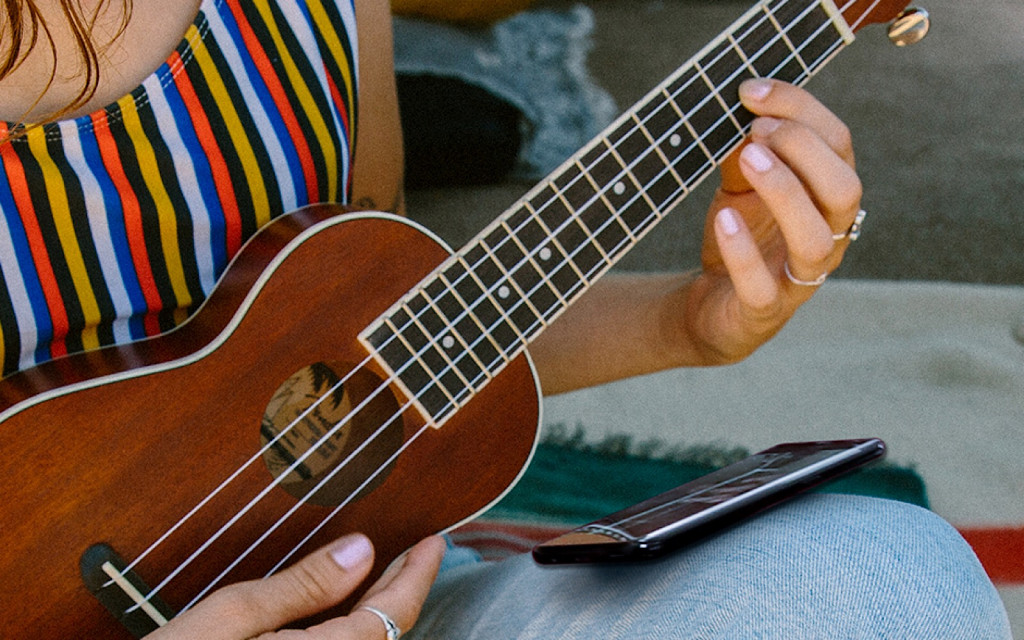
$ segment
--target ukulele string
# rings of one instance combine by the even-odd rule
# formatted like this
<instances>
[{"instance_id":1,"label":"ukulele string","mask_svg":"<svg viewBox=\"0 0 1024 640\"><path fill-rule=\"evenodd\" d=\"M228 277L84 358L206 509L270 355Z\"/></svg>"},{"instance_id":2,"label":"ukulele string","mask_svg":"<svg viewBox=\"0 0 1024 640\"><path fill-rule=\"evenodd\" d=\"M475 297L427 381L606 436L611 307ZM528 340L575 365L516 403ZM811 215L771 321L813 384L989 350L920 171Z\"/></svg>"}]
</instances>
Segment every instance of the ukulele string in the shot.
<instances>
[{"instance_id":1,"label":"ukulele string","mask_svg":"<svg viewBox=\"0 0 1024 640\"><path fill-rule=\"evenodd\" d=\"M350 411L312 445L285 470L276 477L243 507L222 525L161 581L152 588L146 596L147 601L155 596L185 569L251 511L275 488L334 436L375 398L389 388L385 380L377 389ZM356 456L368 446L391 424L413 405L411 399L389 419L334 468L327 480L345 467ZM197 506L125 569L126 573L185 523L200 510ZM236 472L202 502L207 503L245 470L261 458L259 454L253 456ZM320 482L296 507L304 503L326 482ZM296 419L276 437L275 441L284 436L285 432L300 423ZM315 402L306 414L330 396L329 391ZM363 367L372 360L372 356L363 360ZM346 378L350 377L361 367L356 367ZM275 530L283 522L279 521L275 526ZM135 605L129 611L133 610L140 605ZM340 382L333 388L340 388Z\"/></svg>"},{"instance_id":2,"label":"ukulele string","mask_svg":"<svg viewBox=\"0 0 1024 640\"><path fill-rule=\"evenodd\" d=\"M400 412L382 426L355 451L350 454L346 459L337 465L308 492L293 505L242 552L181 610L184 611L194 605L212 590L239 564L253 552L274 532L279 528L314 495L327 484L364 448L395 420L401 418ZM419 438L430 427L428 423L423 426L390 455L383 463L339 504L267 573L267 577L274 573L364 489L371 483Z\"/></svg>"},{"instance_id":3,"label":"ukulele string","mask_svg":"<svg viewBox=\"0 0 1024 640\"><path fill-rule=\"evenodd\" d=\"M645 152L627 166L611 181L578 209L577 214L583 214L594 204L606 196L615 183L629 177L631 170L651 153L655 153L654 148L686 127L685 120L691 117L710 101L714 99L714 93L701 101L689 112L685 115L683 121L667 131ZM543 245L527 251L522 259L508 269L508 275L502 278L486 289L486 296L482 296L479 300L466 305L466 309L449 322L449 326L455 325L486 300L493 300L496 293L500 296L500 292L506 281L514 285L513 276L532 262L545 249ZM532 289L504 312L506 319L523 304L528 304L526 300L539 289L549 283L548 278L542 278ZM451 282L452 289L465 279L474 277L471 272L480 268L491 257L485 256L473 264L466 263L469 268L466 273ZM784 33L778 33L750 57L750 61L755 61L782 37ZM719 120L709 127L708 131L713 131L737 112L741 105L737 105L729 108ZM560 251L566 258L556 265L552 272L564 265L572 265L571 261L583 247L570 251ZM797 57L804 47L796 47L769 75L773 74ZM764 15L744 33L737 36L741 39L771 20L771 16ZM576 221L576 217L570 217L557 228L550 232L547 237L552 239ZM593 280L601 275L598 271L609 268L610 264L599 264L597 268L582 275L584 280ZM670 101L702 79L696 76L669 96ZM816 7L811 5L794 19L785 27L786 31L802 19ZM512 237L505 237L489 250L492 255L509 242L516 242ZM604 159L613 153L614 149L610 148L603 153L585 170L588 171L596 166ZM529 334L537 328L537 321L545 325L545 320L539 318L531 326L524 331L521 337L525 343ZM612 217L591 234L596 237L610 225L618 222ZM653 114L642 120L636 117L639 125L635 125L628 131L627 135L640 130ZM643 186L640 191L629 200L620 208L624 209L643 196ZM581 174L568 183L561 191L566 191L580 180L586 180L586 176ZM398 330L400 331L408 327L427 310L409 315L413 318ZM537 208L539 213L558 199L560 194L556 193L552 199ZM836 43L827 50L821 60L835 53L841 43ZM742 67L724 80L723 87L733 80L743 71ZM715 158L711 157L704 171L709 174L717 163ZM743 133L739 132L726 146L727 149L742 139ZM513 234L520 231L535 218L530 218L513 229ZM701 143L697 140L680 154L687 155ZM624 243L630 242L627 236L610 252L615 254ZM578 293L579 284L565 294L570 298ZM830 24L826 23L817 30L808 41L809 42ZM470 350L488 336L483 335L469 346ZM714 64L725 55L727 50L719 54L708 65ZM671 169L667 168L654 178L655 182ZM811 76L806 72L801 80L806 81ZM546 321L547 324L554 320L557 314ZM695 183L688 186L691 191L696 185ZM423 291L421 286L414 293ZM544 184L552 184L550 179ZM450 366L441 372L449 371ZM787 0L778 6L784 6ZM443 269L448 263L438 268ZM516 352L507 357L514 357ZM458 255L454 258L462 257Z\"/></svg>"},{"instance_id":4,"label":"ukulele string","mask_svg":"<svg viewBox=\"0 0 1024 640\"><path fill-rule=\"evenodd\" d=\"M191 512L179 523L156 543L133 563L133 565L140 561L143 557L149 553L152 549L154 547L171 535L184 521L193 516L195 512L199 510L204 505L215 495L220 492L222 488L237 478L245 468L249 467L252 463L259 459L263 452L275 443L282 437L306 415L315 408L311 406L304 414L294 421L277 436L274 440L267 444L264 450L254 456L241 468L229 478L228 478L222 486L217 489L206 499ZM327 522L335 516L341 509L344 506L369 482L385 468L398 454L410 445L414 441L417 439L424 429L422 429L418 432L405 443L400 451L395 454L386 464L382 466L358 489L341 505L340 505L322 521L315 531L308 536L287 555L271 572L272 573L275 571L303 545L313 535L320 529L327 524ZM284 477L295 468L313 452L317 449L346 423L349 418L345 418L337 424L335 428L330 431L326 436L322 438L298 461L284 473L281 474L280 478ZM224 531L232 525L247 512L263 497L275 486L279 484L279 480L276 480L253 501L241 512L226 525ZM393 375L382 385L378 389L371 397L376 395L382 391L386 390L388 385L389 384L397 379L398 376L404 369L398 371ZM170 576L156 588L151 592L151 596L156 594L157 591L174 577L185 566L183 566ZM776 70L793 59L798 53L802 49L798 48L786 57ZM348 459L344 461L331 473L331 477L345 465L346 465L351 458L358 453L359 450L363 450L361 446L360 449L350 455ZM713 130L719 126L727 117L736 111L731 108L727 114L712 126L709 130ZM687 116L687 117L691 116L705 104L708 100L713 99L713 95L707 98L695 107ZM411 401L400 409L399 413L392 417L389 423L396 418L401 416L402 413L410 407ZM220 537L224 533L221 531L214 537L216 538L210 540L209 544L203 546L194 556L197 555L207 548L215 539ZM326 482L329 478L322 481L306 496L314 495ZM641 156L623 172L619 174L619 178L627 175L628 169L632 167L637 162L638 162L646 156ZM807 10L790 23L790 27L805 16L813 7L813 6ZM269 532L255 543L250 549L246 551L245 555L247 555L271 532ZM288 517L298 508L298 504L296 507L283 517L275 527L275 529ZM764 22L770 19L767 15L758 21L751 29L764 24ZM774 44L783 34L780 33L772 38L768 43L768 45ZM767 45L759 51L758 51L756 55L751 58L753 60L767 50ZM607 150L600 158L591 165L591 168L597 164L600 160L602 158L612 152ZM677 126L676 128L668 132L662 136L662 140L666 137L671 135L672 132L676 131L681 127ZM383 428L383 427L363 444L364 446L377 436ZM676 94L673 94L673 97L690 86L690 83L686 83ZM726 80L727 83L734 79L741 70L735 73ZM365 366L372 358L371 354L359 367ZM580 209L581 212L596 200L596 198L587 203L584 207ZM334 386L334 390L344 384L344 380ZM573 219L570 219L558 229L564 228L565 225L571 223ZM317 404L329 395L330 395L330 391L325 394ZM350 416L358 412L358 408L350 412ZM819 33L823 29L829 25L825 24L819 29ZM724 52L712 62L712 63L720 59ZM696 77L690 82L696 82L700 77ZM606 191L601 191L597 197L603 195ZM579 176L574 180L583 179L583 176ZM241 559L241 558L232 565L233 568ZM873 6L878 3L879 0L875 0ZM848 7L854 2L852 1L846 5ZM531 252L528 257L532 257L534 252ZM634 131L639 129L641 127L634 127ZM782 7L785 3L785 1L778 6ZM478 262L475 266L479 266L482 262ZM346 381L350 377L351 373L346 377ZM571 257L576 254L574 253L567 257ZM525 261L525 260L520 262L521 266ZM397 339L393 337L388 340ZM751 32L748 29L747 33ZM307 497L302 500L305 501ZM766 6L764 10L767 10ZM607 224L613 221L609 221ZM555 235L556 232L551 235ZM467 278L468 276L462 276ZM423 313L421 312L417 316ZM191 559L187 562L191 562ZM422 354L422 349L420 354ZM838 44L834 46L838 46ZM641 121L641 123L645 121ZM223 573L221 577L223 577Z\"/></svg>"},{"instance_id":5,"label":"ukulele string","mask_svg":"<svg viewBox=\"0 0 1024 640\"><path fill-rule=\"evenodd\" d=\"M219 485L129 564L125 568L124 573L130 572L139 563L163 543L198 512L232 483L246 470L259 460L294 428L300 424L327 399L347 382L360 370L366 367L373 358L368 355L361 363L357 365L346 375L324 392L322 396L296 417L272 439L268 442ZM285 470L279 477L283 478L300 466L308 454ZM316 443L317 447L323 443L324 438Z\"/></svg>"},{"instance_id":6,"label":"ukulele string","mask_svg":"<svg viewBox=\"0 0 1024 640\"><path fill-rule=\"evenodd\" d=\"M269 571L267 575L271 575L281 568L292 557L319 531L331 521L352 498L351 495L345 502L339 505L321 521L321 523L302 540L276 565ZM428 428L424 426L398 451L397 451L369 478L358 488L353 492L353 496L363 489L377 475L385 468L393 462L402 452L406 448ZM784 59L783 63L772 72L777 71L782 65L786 64L803 49L799 46L795 51ZM841 42L833 44L823 55L823 59L833 54L841 44ZM787 28L807 15L812 10L810 8L799 15ZM826 24L818 28L810 40L811 40L819 34L830 25ZM782 36L782 34L778 34L770 40L767 46L769 46ZM313 494L325 484L326 478L310 493ZM726 84L734 79L739 72L738 71L725 80ZM767 48L761 48L752 59L755 59L764 52ZM760 26L768 17L759 20L755 26ZM852 5L855 0L851 0L843 9L845 9ZM255 549L256 543L246 552L248 553ZM818 61L815 61L812 66L818 66ZM714 60L719 60L724 53ZM880 0L875 0L873 6ZM713 128L717 127L719 123L716 123ZM784 5L786 0L778 6ZM729 113L735 113L731 109Z\"/></svg>"},{"instance_id":7,"label":"ukulele string","mask_svg":"<svg viewBox=\"0 0 1024 640\"><path fill-rule=\"evenodd\" d=\"M294 555L321 529L345 507L355 494L356 494L375 477L401 453L401 449L393 455L391 459L383 465L369 478L359 488L354 491L352 495L341 504L336 507L333 511L324 518L318 526L292 549L269 573L269 575L275 572ZM331 472L331 476L322 480L314 489L309 492L304 500L308 499L308 496L312 496L324 486L336 472L349 461L345 461ZM403 450L411 444L423 431L421 428L421 431L416 434L406 442L402 449ZM245 552L244 556L250 553L261 543L263 538L259 539ZM274 529L275 529L294 512L294 509L286 514L282 518L278 523L274 525ZM799 47L794 53L787 57L783 62L784 65L789 62L800 50ZM760 26L768 18L762 18L751 28L756 28L756 26ZM803 18L810 10L810 8L799 16L793 21L795 22ZM218 579L218 580L223 578L235 565L231 565ZM782 34L777 35L768 42L768 46L774 43ZM725 81L729 82L735 78L736 74L735 73ZM829 25L826 25L818 29L819 32ZM758 55L766 49L762 48L758 53ZM717 62L723 54L719 54L719 58L715 58ZM415 320L418 316L418 315L412 318L410 322ZM420 353L414 355L422 355L423 351L421 349ZM398 338L392 337L389 340ZM478 262L475 266L479 266ZM298 505L294 508L298 509ZM425 349L429 347L424 347Z\"/></svg>"}]
</instances>

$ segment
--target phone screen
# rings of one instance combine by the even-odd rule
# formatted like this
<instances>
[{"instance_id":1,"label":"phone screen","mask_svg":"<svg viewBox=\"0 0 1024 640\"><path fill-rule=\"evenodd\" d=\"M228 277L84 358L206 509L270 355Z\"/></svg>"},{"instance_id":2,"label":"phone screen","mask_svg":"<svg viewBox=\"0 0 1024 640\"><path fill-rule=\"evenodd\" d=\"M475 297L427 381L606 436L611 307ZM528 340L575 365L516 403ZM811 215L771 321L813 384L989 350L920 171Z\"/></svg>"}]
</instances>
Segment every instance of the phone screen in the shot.
<instances>
[{"instance_id":1,"label":"phone screen","mask_svg":"<svg viewBox=\"0 0 1024 640\"><path fill-rule=\"evenodd\" d=\"M534 557L540 563L588 562L651 557L700 538L876 458L884 454L884 443L877 439L789 443L770 448L657 496L579 528L535 548Z\"/></svg>"}]
</instances>

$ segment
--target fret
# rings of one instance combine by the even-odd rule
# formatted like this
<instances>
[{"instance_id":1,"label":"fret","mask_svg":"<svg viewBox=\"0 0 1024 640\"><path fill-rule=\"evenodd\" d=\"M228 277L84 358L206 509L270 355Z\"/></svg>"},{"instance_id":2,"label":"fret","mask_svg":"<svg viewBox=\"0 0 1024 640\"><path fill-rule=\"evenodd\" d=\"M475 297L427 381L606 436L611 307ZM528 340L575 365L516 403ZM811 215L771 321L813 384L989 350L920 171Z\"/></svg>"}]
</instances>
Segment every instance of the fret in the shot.
<instances>
[{"instance_id":1,"label":"fret","mask_svg":"<svg viewBox=\"0 0 1024 640\"><path fill-rule=\"evenodd\" d=\"M513 278L529 303L539 314L546 325L565 306L564 302L548 281L544 268L539 265L537 259L546 262L542 256L546 256L549 261L552 254L551 250L544 247L530 249L532 245L524 245L511 227L516 221L511 219L501 223L507 236L507 242L514 245L524 257L512 272Z\"/></svg>"},{"instance_id":2,"label":"fret","mask_svg":"<svg viewBox=\"0 0 1024 640\"><path fill-rule=\"evenodd\" d=\"M619 213L620 218L634 237L638 237L658 219L654 205L645 197L632 171L643 159L650 147L650 142L643 130L636 125L635 121L631 118L626 120L616 129L609 134L607 139L614 153L623 165L630 168L621 179L613 184L610 189L604 192L610 206Z\"/></svg>"},{"instance_id":3,"label":"fret","mask_svg":"<svg viewBox=\"0 0 1024 640\"><path fill-rule=\"evenodd\" d=\"M453 401L415 357L415 355L402 340L397 338L392 327L386 323L382 323L369 337L369 341L374 347L377 354L390 369L399 383L403 386L411 398L421 406L428 416L436 420L454 412L455 406Z\"/></svg>"},{"instance_id":4,"label":"fret","mask_svg":"<svg viewBox=\"0 0 1024 640\"><path fill-rule=\"evenodd\" d=\"M799 84L811 75L810 68L799 53L798 42L794 42L787 31L807 8L807 4L790 0L775 0L766 7L767 14L770 20L775 26L781 37L789 49L791 55L801 68L800 74L792 82Z\"/></svg>"},{"instance_id":5,"label":"fret","mask_svg":"<svg viewBox=\"0 0 1024 640\"><path fill-rule=\"evenodd\" d=\"M740 104L738 87L741 82L754 76L747 68L746 62L741 54L733 45L731 40L727 37L707 54L698 64L714 93L729 114L738 135L744 128L754 118Z\"/></svg>"},{"instance_id":6,"label":"fret","mask_svg":"<svg viewBox=\"0 0 1024 640\"><path fill-rule=\"evenodd\" d=\"M500 348L474 313L471 311L464 314L451 325L453 336L468 349L474 359L482 368L484 375L490 377L507 362ZM470 301L480 300L483 292L477 281L467 269L461 260L456 260L444 272L442 277L467 308L473 307Z\"/></svg>"},{"instance_id":7,"label":"fret","mask_svg":"<svg viewBox=\"0 0 1024 640\"><path fill-rule=\"evenodd\" d=\"M481 244L477 242L465 254L466 263L483 287L484 294L473 302L472 311L480 321L485 331L489 333L503 353L510 356L518 352L527 342L526 337L532 323L536 321L536 316L531 320L524 320L523 316L511 317L497 297L502 288L507 286L507 275L493 257Z\"/></svg>"},{"instance_id":8,"label":"fret","mask_svg":"<svg viewBox=\"0 0 1024 640\"><path fill-rule=\"evenodd\" d=\"M557 253L562 258L554 270L549 272L551 281L563 299L571 300L580 287L587 285L586 273L580 270L571 258L573 246L564 246L558 237L558 233L565 228L573 218L574 212L550 183L543 188L533 202L544 203L534 210L535 216L545 228Z\"/></svg>"},{"instance_id":9,"label":"fret","mask_svg":"<svg viewBox=\"0 0 1024 640\"><path fill-rule=\"evenodd\" d=\"M401 308L387 321L395 334L411 352L413 356L427 372L432 382L438 385L448 398L457 405L468 398L472 387L468 379L463 378L461 373L438 347L435 341L421 330L408 311ZM454 343L454 339L450 335L446 337Z\"/></svg>"},{"instance_id":10,"label":"fret","mask_svg":"<svg viewBox=\"0 0 1024 640\"><path fill-rule=\"evenodd\" d=\"M497 225L484 239L481 243L491 256L502 268L506 275L496 292L498 300L505 312L519 328L522 335L529 337L544 327L544 312L535 308L527 296L540 278L529 262L526 254L511 237L504 225ZM532 279L530 275L531 271L535 274Z\"/></svg>"},{"instance_id":11,"label":"fret","mask_svg":"<svg viewBox=\"0 0 1024 640\"><path fill-rule=\"evenodd\" d=\"M811 73L820 67L830 56L837 46L843 42L843 35L839 32L831 18L821 4L815 3L812 7L793 19L793 22L780 20L787 28L787 36L797 49L801 60Z\"/></svg>"},{"instance_id":12,"label":"fret","mask_svg":"<svg viewBox=\"0 0 1024 640\"><path fill-rule=\"evenodd\" d=\"M606 197L604 194L579 214L580 221L587 229L605 255L611 260L617 257L635 238L630 230L616 214ZM581 157L580 162L587 170L597 184L613 184L626 169L617 154L613 153L607 139L600 139Z\"/></svg>"},{"instance_id":13,"label":"fret","mask_svg":"<svg viewBox=\"0 0 1024 640\"><path fill-rule=\"evenodd\" d=\"M557 247L552 248L553 243L550 233L527 207L523 206L513 212L505 219L504 223L511 232L513 237L529 255L531 264L542 277L544 286L557 301L558 306L563 307L567 305L566 299L559 288L551 280L551 276L563 263L554 259L556 254ZM541 297L548 297L548 292L542 291L536 294ZM546 308L545 303L539 303L539 308Z\"/></svg>"},{"instance_id":14,"label":"fret","mask_svg":"<svg viewBox=\"0 0 1024 640\"><path fill-rule=\"evenodd\" d=\"M685 185L672 168L671 163L661 152L657 144L662 136L648 128L647 124L638 113L638 127L643 131L649 142L649 150L632 168L633 175L642 187L643 191L654 207L655 211L661 211L666 209L680 196L685 193Z\"/></svg>"},{"instance_id":15,"label":"fret","mask_svg":"<svg viewBox=\"0 0 1024 640\"><path fill-rule=\"evenodd\" d=\"M706 85L700 89L709 96L688 115L688 121L701 138L703 143L712 155L716 162L720 162L743 135L742 128L731 119L728 108L719 95L703 69L699 64L694 64L699 74L699 81Z\"/></svg>"},{"instance_id":16,"label":"fret","mask_svg":"<svg viewBox=\"0 0 1024 640\"><path fill-rule=\"evenodd\" d=\"M482 349L474 348L474 343L484 332L477 326L471 313L467 312L459 313L455 322L446 321L438 314L432 314L435 331L428 331L424 325L424 320L410 309L411 321L423 329L424 334L439 350L447 362L456 368L469 387L475 387L488 376L487 372L500 364L500 358L497 351L492 347ZM469 308L460 290L465 291L466 284L474 281L470 278L464 278L456 284L442 276L445 286L459 298L460 308ZM399 309L392 317L396 319L403 309ZM423 302L421 309L426 305L426 299L421 295Z\"/></svg>"},{"instance_id":17,"label":"fret","mask_svg":"<svg viewBox=\"0 0 1024 640\"><path fill-rule=\"evenodd\" d=\"M806 71L794 55L791 46L779 31L778 24L762 9L738 30L737 40L739 47L759 77L773 77L791 83L797 82Z\"/></svg>"}]
</instances>

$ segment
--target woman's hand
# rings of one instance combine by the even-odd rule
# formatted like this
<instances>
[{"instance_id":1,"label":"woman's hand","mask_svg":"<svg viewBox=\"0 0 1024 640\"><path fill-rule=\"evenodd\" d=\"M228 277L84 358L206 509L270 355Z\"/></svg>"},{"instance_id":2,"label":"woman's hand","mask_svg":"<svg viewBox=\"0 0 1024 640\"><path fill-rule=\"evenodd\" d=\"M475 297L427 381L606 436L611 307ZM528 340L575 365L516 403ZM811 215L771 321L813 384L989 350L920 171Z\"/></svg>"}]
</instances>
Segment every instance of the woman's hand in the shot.
<instances>
[{"instance_id":1,"label":"woman's hand","mask_svg":"<svg viewBox=\"0 0 1024 640\"><path fill-rule=\"evenodd\" d=\"M341 602L364 580L373 565L373 546L365 536L353 533L311 554L292 566L266 579L235 584L221 589L146 638L156 640L193 639L214 640L242 640L250 638L306 638L310 640L385 640L386 634L384 622L375 613L359 607L366 605L386 613L401 630L408 630L416 620L436 575L445 547L444 541L436 536L423 540L396 561L368 591L349 615L332 619L304 630L275 631L284 625L323 611Z\"/></svg>"},{"instance_id":2,"label":"woman's hand","mask_svg":"<svg viewBox=\"0 0 1024 640\"><path fill-rule=\"evenodd\" d=\"M850 240L833 238L848 231L859 211L862 187L854 168L854 154L848 128L833 114L804 90L772 80L754 80L741 84L740 95L745 106L756 115L750 141L722 164L722 184L711 206L706 227L702 260L703 272L690 286L686 298L683 342L696 349L704 365L732 362L747 356L781 329L798 307L812 296L822 278L837 267Z\"/></svg>"}]
</instances>

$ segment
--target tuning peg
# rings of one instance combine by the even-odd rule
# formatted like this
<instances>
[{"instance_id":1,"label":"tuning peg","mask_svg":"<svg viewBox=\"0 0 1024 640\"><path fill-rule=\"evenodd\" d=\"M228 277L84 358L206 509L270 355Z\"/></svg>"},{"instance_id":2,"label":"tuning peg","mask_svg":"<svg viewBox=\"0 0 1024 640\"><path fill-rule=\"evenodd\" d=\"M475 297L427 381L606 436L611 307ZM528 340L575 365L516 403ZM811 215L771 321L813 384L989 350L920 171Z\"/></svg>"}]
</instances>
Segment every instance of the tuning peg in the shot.
<instances>
[{"instance_id":1,"label":"tuning peg","mask_svg":"<svg viewBox=\"0 0 1024 640\"><path fill-rule=\"evenodd\" d=\"M888 36L892 43L900 47L916 44L926 36L930 28L930 17L926 9L915 7L908 7L889 25Z\"/></svg>"}]
</instances>

